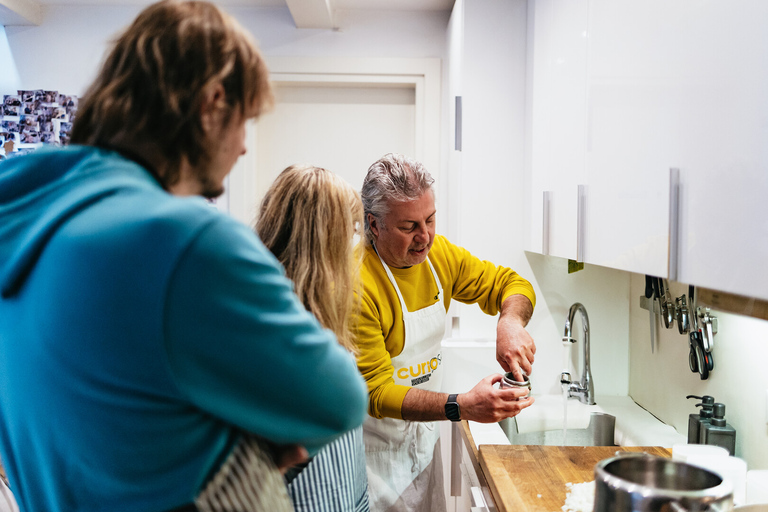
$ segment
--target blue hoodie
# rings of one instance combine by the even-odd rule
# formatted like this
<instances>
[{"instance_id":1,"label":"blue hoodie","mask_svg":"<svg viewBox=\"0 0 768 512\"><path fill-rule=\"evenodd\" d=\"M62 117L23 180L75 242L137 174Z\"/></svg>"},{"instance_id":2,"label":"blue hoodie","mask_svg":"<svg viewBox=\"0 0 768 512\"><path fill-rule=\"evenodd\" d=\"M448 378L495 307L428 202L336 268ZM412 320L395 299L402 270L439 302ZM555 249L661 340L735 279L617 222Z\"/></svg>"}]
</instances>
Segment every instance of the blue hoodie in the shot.
<instances>
[{"instance_id":1,"label":"blue hoodie","mask_svg":"<svg viewBox=\"0 0 768 512\"><path fill-rule=\"evenodd\" d=\"M201 198L179 198L166 193L144 168L112 151L75 146L64 149L40 151L0 163L0 457L22 511L161 511L192 501L246 431L280 444L304 444L312 453L344 432L363 423L368 392L353 359L298 301L278 262L247 227L207 205Z\"/></svg>"}]
</instances>

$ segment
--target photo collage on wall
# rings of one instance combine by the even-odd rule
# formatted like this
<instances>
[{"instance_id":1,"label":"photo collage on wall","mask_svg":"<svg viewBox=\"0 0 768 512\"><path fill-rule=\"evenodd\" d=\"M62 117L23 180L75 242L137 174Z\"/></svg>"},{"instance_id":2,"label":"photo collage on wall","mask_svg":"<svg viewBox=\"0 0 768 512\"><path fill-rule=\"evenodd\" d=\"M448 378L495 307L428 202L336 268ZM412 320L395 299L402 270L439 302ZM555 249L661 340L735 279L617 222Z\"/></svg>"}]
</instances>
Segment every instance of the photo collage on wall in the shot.
<instances>
[{"instance_id":1,"label":"photo collage on wall","mask_svg":"<svg viewBox=\"0 0 768 512\"><path fill-rule=\"evenodd\" d=\"M0 111L0 159L21 155L39 148L46 144L68 145L72 126L78 105L78 96L61 94L57 91L37 90L18 90L16 95L3 95L2 111Z\"/></svg>"}]
</instances>

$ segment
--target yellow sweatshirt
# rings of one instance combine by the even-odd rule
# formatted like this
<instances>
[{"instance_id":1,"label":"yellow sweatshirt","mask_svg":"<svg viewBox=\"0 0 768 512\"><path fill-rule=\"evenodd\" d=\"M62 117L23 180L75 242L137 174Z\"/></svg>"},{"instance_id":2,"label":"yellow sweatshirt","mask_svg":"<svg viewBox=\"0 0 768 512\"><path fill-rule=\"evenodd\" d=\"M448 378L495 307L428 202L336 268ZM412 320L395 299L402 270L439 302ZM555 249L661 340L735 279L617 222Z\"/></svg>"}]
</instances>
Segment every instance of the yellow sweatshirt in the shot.
<instances>
[{"instance_id":1,"label":"yellow sweatshirt","mask_svg":"<svg viewBox=\"0 0 768 512\"><path fill-rule=\"evenodd\" d=\"M360 313L356 319L357 343L359 347L358 366L368 385L369 397L369 414L376 418L389 417L402 419L401 406L409 387L394 384L392 359L402 352L404 340L403 320L397 295L374 249L369 245L365 250L361 275L363 288ZM535 295L531 284L512 270L475 257L465 249L450 243L444 236L436 235L428 257L434 267L444 289L444 305L447 312L452 298L466 304L475 303L488 315L497 315L505 299L514 294L525 295L535 307ZM435 304L438 289L426 261L418 265L404 269L390 268L410 312Z\"/></svg>"}]
</instances>

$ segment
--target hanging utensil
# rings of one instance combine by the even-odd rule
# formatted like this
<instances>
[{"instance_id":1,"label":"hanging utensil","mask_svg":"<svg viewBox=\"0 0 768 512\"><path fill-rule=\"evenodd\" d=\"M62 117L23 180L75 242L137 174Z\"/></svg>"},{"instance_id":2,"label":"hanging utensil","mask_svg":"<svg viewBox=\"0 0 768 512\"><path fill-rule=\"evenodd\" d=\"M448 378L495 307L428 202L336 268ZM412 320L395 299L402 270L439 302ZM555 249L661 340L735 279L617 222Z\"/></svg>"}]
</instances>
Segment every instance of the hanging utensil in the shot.
<instances>
[{"instance_id":1,"label":"hanging utensil","mask_svg":"<svg viewBox=\"0 0 768 512\"><path fill-rule=\"evenodd\" d=\"M686 295L684 294L676 299L675 312L678 328L679 334L686 334L690 331L689 316L689 312L686 300Z\"/></svg>"},{"instance_id":2,"label":"hanging utensil","mask_svg":"<svg viewBox=\"0 0 768 512\"><path fill-rule=\"evenodd\" d=\"M702 309L696 306L695 289L692 285L689 288L689 311L694 313L689 315L691 323L691 331L689 335L689 367L692 372L698 372L702 381L708 379L710 373L714 368L714 360L712 352L706 349L702 328L704 328L703 321L706 316L711 328L711 315L708 315L708 311L702 311ZM711 350L711 340L707 343ZM701 318L702 322L698 322Z\"/></svg>"},{"instance_id":3,"label":"hanging utensil","mask_svg":"<svg viewBox=\"0 0 768 512\"><path fill-rule=\"evenodd\" d=\"M654 298L655 288L653 284L656 279L646 274L645 279L645 290L644 294L646 298L649 312L650 326L651 350L654 354L655 339L656 335L656 326L654 308Z\"/></svg>"},{"instance_id":4,"label":"hanging utensil","mask_svg":"<svg viewBox=\"0 0 768 512\"><path fill-rule=\"evenodd\" d=\"M661 296L660 297L661 313L664 324L667 329L671 328L674 320L674 305L672 302L671 293L667 279L659 278L659 287Z\"/></svg>"},{"instance_id":5,"label":"hanging utensil","mask_svg":"<svg viewBox=\"0 0 768 512\"><path fill-rule=\"evenodd\" d=\"M706 308L697 307L697 315L700 320L700 329L702 334L705 350L711 353L714 346L714 335L716 334L717 330L716 326L717 320L715 316L711 314L710 308Z\"/></svg>"},{"instance_id":6,"label":"hanging utensil","mask_svg":"<svg viewBox=\"0 0 768 512\"><path fill-rule=\"evenodd\" d=\"M714 367L712 355L704 350L701 334L699 331L693 331L689 333L689 368L694 373L699 373L701 380L706 380Z\"/></svg>"}]
</instances>

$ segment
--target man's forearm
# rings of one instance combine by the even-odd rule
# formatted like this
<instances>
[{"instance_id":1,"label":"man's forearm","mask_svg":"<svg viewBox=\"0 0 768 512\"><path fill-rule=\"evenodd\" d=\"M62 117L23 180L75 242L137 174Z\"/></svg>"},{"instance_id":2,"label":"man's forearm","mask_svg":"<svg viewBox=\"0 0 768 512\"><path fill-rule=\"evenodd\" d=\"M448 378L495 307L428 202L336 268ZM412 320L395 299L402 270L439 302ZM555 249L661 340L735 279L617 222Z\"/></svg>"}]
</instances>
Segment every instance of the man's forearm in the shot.
<instances>
[{"instance_id":1,"label":"man's forearm","mask_svg":"<svg viewBox=\"0 0 768 512\"><path fill-rule=\"evenodd\" d=\"M508 297L503 303L501 309L500 316L506 319L517 319L523 326L527 325L533 313L533 307L531 301L525 296L520 294L516 294Z\"/></svg>"},{"instance_id":2,"label":"man's forearm","mask_svg":"<svg viewBox=\"0 0 768 512\"><path fill-rule=\"evenodd\" d=\"M449 394L424 390L417 388L411 388L407 392L403 401L401 412L404 420L417 421L437 421L446 419L445 410L445 406Z\"/></svg>"},{"instance_id":3,"label":"man's forearm","mask_svg":"<svg viewBox=\"0 0 768 512\"><path fill-rule=\"evenodd\" d=\"M504 418L514 416L534 402L532 398L520 400L528 391L521 388L498 388L494 386L503 378L498 374L492 374L483 379L468 392L458 394L457 402L460 406L460 419L488 423L497 422ZM402 415L404 420L417 421L435 421L446 420L445 407L449 394L429 391L411 387L406 394L402 407Z\"/></svg>"}]
</instances>

